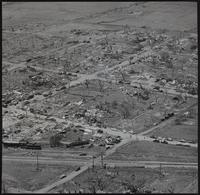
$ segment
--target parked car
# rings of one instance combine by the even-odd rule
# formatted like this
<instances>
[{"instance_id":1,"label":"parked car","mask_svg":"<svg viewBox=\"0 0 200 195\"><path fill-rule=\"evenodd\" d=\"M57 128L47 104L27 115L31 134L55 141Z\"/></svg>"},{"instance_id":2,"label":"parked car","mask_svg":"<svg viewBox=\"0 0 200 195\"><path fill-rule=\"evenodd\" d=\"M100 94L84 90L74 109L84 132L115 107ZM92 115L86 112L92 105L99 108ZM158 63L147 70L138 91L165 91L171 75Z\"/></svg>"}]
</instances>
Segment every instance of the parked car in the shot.
<instances>
[{"instance_id":1,"label":"parked car","mask_svg":"<svg viewBox=\"0 0 200 195\"><path fill-rule=\"evenodd\" d=\"M99 146L105 146L105 143L100 143Z\"/></svg>"},{"instance_id":2,"label":"parked car","mask_svg":"<svg viewBox=\"0 0 200 195\"><path fill-rule=\"evenodd\" d=\"M87 154L86 153L82 153L78 156L87 156Z\"/></svg>"},{"instance_id":3,"label":"parked car","mask_svg":"<svg viewBox=\"0 0 200 195\"><path fill-rule=\"evenodd\" d=\"M170 118L168 114L167 116L166 114L165 119L169 119Z\"/></svg>"},{"instance_id":4,"label":"parked car","mask_svg":"<svg viewBox=\"0 0 200 195\"><path fill-rule=\"evenodd\" d=\"M5 135L4 133L3 138L9 138L9 137L6 133Z\"/></svg>"},{"instance_id":5,"label":"parked car","mask_svg":"<svg viewBox=\"0 0 200 195\"><path fill-rule=\"evenodd\" d=\"M7 104L6 103L2 103L3 108L7 108Z\"/></svg>"},{"instance_id":6,"label":"parked car","mask_svg":"<svg viewBox=\"0 0 200 195\"><path fill-rule=\"evenodd\" d=\"M157 137L155 135L151 135L150 138L152 138L156 139Z\"/></svg>"},{"instance_id":7,"label":"parked car","mask_svg":"<svg viewBox=\"0 0 200 195\"><path fill-rule=\"evenodd\" d=\"M155 86L152 88L159 91L160 89L160 87L159 86Z\"/></svg>"},{"instance_id":8,"label":"parked car","mask_svg":"<svg viewBox=\"0 0 200 195\"><path fill-rule=\"evenodd\" d=\"M154 139L153 142L155 142L159 143L161 142L157 139Z\"/></svg>"},{"instance_id":9,"label":"parked car","mask_svg":"<svg viewBox=\"0 0 200 195\"><path fill-rule=\"evenodd\" d=\"M23 119L25 116L26 115L20 114L16 117L19 119Z\"/></svg>"},{"instance_id":10,"label":"parked car","mask_svg":"<svg viewBox=\"0 0 200 195\"><path fill-rule=\"evenodd\" d=\"M190 143L195 144L196 142L192 140L187 142Z\"/></svg>"},{"instance_id":11,"label":"parked car","mask_svg":"<svg viewBox=\"0 0 200 195\"><path fill-rule=\"evenodd\" d=\"M180 142L185 143L186 141L187 140L181 139Z\"/></svg>"},{"instance_id":12,"label":"parked car","mask_svg":"<svg viewBox=\"0 0 200 195\"><path fill-rule=\"evenodd\" d=\"M172 138L168 138L165 140L172 141L174 140Z\"/></svg>"},{"instance_id":13,"label":"parked car","mask_svg":"<svg viewBox=\"0 0 200 195\"><path fill-rule=\"evenodd\" d=\"M121 136L117 136L117 140L118 139L122 140Z\"/></svg>"},{"instance_id":14,"label":"parked car","mask_svg":"<svg viewBox=\"0 0 200 195\"><path fill-rule=\"evenodd\" d=\"M43 92L43 96L46 97L53 94L52 93L51 91L46 91L48 92Z\"/></svg>"},{"instance_id":15,"label":"parked car","mask_svg":"<svg viewBox=\"0 0 200 195\"><path fill-rule=\"evenodd\" d=\"M103 130L99 129L98 129L97 133L103 133Z\"/></svg>"},{"instance_id":16,"label":"parked car","mask_svg":"<svg viewBox=\"0 0 200 195\"><path fill-rule=\"evenodd\" d=\"M45 118L48 120L55 122L57 122L55 118Z\"/></svg>"},{"instance_id":17,"label":"parked car","mask_svg":"<svg viewBox=\"0 0 200 195\"><path fill-rule=\"evenodd\" d=\"M166 140L162 140L161 143L168 144L168 142Z\"/></svg>"}]
</instances>

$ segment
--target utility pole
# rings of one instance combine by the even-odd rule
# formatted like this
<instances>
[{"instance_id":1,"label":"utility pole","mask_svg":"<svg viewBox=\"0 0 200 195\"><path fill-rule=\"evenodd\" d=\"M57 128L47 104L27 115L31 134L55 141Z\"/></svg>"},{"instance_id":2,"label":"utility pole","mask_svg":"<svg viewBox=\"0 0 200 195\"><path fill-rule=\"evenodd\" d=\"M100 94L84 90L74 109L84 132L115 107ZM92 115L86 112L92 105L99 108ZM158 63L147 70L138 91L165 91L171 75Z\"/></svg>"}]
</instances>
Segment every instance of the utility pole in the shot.
<instances>
[{"instance_id":1,"label":"utility pole","mask_svg":"<svg viewBox=\"0 0 200 195\"><path fill-rule=\"evenodd\" d=\"M38 172L39 168L38 155L39 152L37 150L36 155L36 169Z\"/></svg>"},{"instance_id":2,"label":"utility pole","mask_svg":"<svg viewBox=\"0 0 200 195\"><path fill-rule=\"evenodd\" d=\"M101 163L103 169L103 152L101 152Z\"/></svg>"},{"instance_id":3,"label":"utility pole","mask_svg":"<svg viewBox=\"0 0 200 195\"><path fill-rule=\"evenodd\" d=\"M93 155L92 159L93 157L92 162L92 167L94 171L94 159L95 157Z\"/></svg>"},{"instance_id":4,"label":"utility pole","mask_svg":"<svg viewBox=\"0 0 200 195\"><path fill-rule=\"evenodd\" d=\"M160 164L160 179L161 177L162 173L161 166L161 162Z\"/></svg>"},{"instance_id":5,"label":"utility pole","mask_svg":"<svg viewBox=\"0 0 200 195\"><path fill-rule=\"evenodd\" d=\"M26 115L26 119L27 117L27 111L28 107L26 105L25 109Z\"/></svg>"}]
</instances>

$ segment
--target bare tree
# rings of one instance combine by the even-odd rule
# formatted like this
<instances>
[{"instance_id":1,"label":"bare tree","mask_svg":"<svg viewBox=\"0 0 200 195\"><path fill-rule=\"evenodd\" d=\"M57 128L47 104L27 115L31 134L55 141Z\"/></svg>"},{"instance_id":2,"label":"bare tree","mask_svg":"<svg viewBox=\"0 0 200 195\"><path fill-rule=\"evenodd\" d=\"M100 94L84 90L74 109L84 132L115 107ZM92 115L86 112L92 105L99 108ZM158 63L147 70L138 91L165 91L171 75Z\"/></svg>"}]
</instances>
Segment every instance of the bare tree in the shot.
<instances>
[{"instance_id":1,"label":"bare tree","mask_svg":"<svg viewBox=\"0 0 200 195\"><path fill-rule=\"evenodd\" d=\"M119 70L119 72L121 75L123 81L127 80L126 79L126 77L124 76L126 76L124 72L121 70Z\"/></svg>"},{"instance_id":2,"label":"bare tree","mask_svg":"<svg viewBox=\"0 0 200 195\"><path fill-rule=\"evenodd\" d=\"M87 179L89 191L94 194L96 193L96 181L93 175L89 174L88 178Z\"/></svg>"},{"instance_id":3,"label":"bare tree","mask_svg":"<svg viewBox=\"0 0 200 195\"><path fill-rule=\"evenodd\" d=\"M104 181L102 177L101 179L101 177L97 175L96 179L97 185L101 191L103 191L106 185L105 179Z\"/></svg>"},{"instance_id":4,"label":"bare tree","mask_svg":"<svg viewBox=\"0 0 200 195\"><path fill-rule=\"evenodd\" d=\"M130 26L129 26L126 24L123 28L125 34L128 35L130 31Z\"/></svg>"},{"instance_id":5,"label":"bare tree","mask_svg":"<svg viewBox=\"0 0 200 195\"><path fill-rule=\"evenodd\" d=\"M104 85L102 81L100 80L98 80L98 83L100 92L103 92L104 90Z\"/></svg>"},{"instance_id":6,"label":"bare tree","mask_svg":"<svg viewBox=\"0 0 200 195\"><path fill-rule=\"evenodd\" d=\"M71 60L67 59L66 60L63 64L63 71L65 75L66 75L66 74L69 69L70 65L70 61Z\"/></svg>"},{"instance_id":7,"label":"bare tree","mask_svg":"<svg viewBox=\"0 0 200 195\"><path fill-rule=\"evenodd\" d=\"M122 102L121 107L121 112L123 116L124 119L127 119L130 115L129 106L127 102Z\"/></svg>"},{"instance_id":8,"label":"bare tree","mask_svg":"<svg viewBox=\"0 0 200 195\"><path fill-rule=\"evenodd\" d=\"M87 80L86 79L85 83L87 90L89 86L89 81Z\"/></svg>"},{"instance_id":9,"label":"bare tree","mask_svg":"<svg viewBox=\"0 0 200 195\"><path fill-rule=\"evenodd\" d=\"M105 40L105 44L108 45L108 33L106 32Z\"/></svg>"},{"instance_id":10,"label":"bare tree","mask_svg":"<svg viewBox=\"0 0 200 195\"><path fill-rule=\"evenodd\" d=\"M51 136L49 141L50 143L50 145L51 147L55 147L60 145L61 136L57 134L52 136Z\"/></svg>"},{"instance_id":11,"label":"bare tree","mask_svg":"<svg viewBox=\"0 0 200 195\"><path fill-rule=\"evenodd\" d=\"M141 193L145 192L141 189L145 186L145 179L136 180L134 173L133 175L132 175L128 178L124 179L126 180L122 182L122 184L125 188L125 189L130 191L130 192L134 194L137 193Z\"/></svg>"},{"instance_id":12,"label":"bare tree","mask_svg":"<svg viewBox=\"0 0 200 195\"><path fill-rule=\"evenodd\" d=\"M168 188L168 192L170 193L174 193L175 189L174 186L170 185Z\"/></svg>"}]
</instances>

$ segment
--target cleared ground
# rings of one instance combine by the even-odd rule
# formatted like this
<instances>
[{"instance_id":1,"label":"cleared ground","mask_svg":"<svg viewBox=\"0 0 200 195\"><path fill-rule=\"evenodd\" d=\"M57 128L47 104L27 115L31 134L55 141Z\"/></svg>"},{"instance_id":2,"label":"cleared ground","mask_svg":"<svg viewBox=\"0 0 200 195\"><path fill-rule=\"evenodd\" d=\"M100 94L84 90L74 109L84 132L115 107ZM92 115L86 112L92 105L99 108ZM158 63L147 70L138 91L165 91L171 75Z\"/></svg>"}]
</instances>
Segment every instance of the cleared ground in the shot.
<instances>
[{"instance_id":1,"label":"cleared ground","mask_svg":"<svg viewBox=\"0 0 200 195\"><path fill-rule=\"evenodd\" d=\"M197 148L193 148L177 146L159 143L155 143L146 141L136 141L121 147L114 153L108 157L107 158L107 159L126 160L156 160L165 161L186 162L197 162L198 156L197 158L198 152Z\"/></svg>"},{"instance_id":2,"label":"cleared ground","mask_svg":"<svg viewBox=\"0 0 200 195\"><path fill-rule=\"evenodd\" d=\"M169 137L175 139L173 140L178 140L185 139L185 140L197 142L198 138L197 140L198 127L195 125L188 125L184 124L186 125L169 125L163 128L155 130L156 131L154 131L147 135L149 136L154 135L158 137L162 137L165 138Z\"/></svg>"},{"instance_id":3,"label":"cleared ground","mask_svg":"<svg viewBox=\"0 0 200 195\"><path fill-rule=\"evenodd\" d=\"M60 175L65 174L72 172L75 168L76 170L77 166L64 165L59 165L43 164L39 164L39 170L36 170L37 166L36 161L36 157L34 162L32 164L24 162L13 162L3 161L2 164L3 173L2 174L3 178L2 181L5 185L7 192L9 192L9 188L23 189L28 190L34 190L39 189L48 184L52 183L56 178L58 179Z\"/></svg>"}]
</instances>

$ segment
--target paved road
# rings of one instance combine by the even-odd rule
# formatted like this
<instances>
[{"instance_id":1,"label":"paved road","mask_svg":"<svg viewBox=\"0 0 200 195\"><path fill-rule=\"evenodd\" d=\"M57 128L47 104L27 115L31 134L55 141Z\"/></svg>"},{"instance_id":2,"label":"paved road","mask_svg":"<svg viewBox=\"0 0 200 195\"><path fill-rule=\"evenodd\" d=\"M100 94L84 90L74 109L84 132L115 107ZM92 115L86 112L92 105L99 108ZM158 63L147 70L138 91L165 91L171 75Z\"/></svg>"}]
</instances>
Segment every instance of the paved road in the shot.
<instances>
[{"instance_id":1,"label":"paved road","mask_svg":"<svg viewBox=\"0 0 200 195\"><path fill-rule=\"evenodd\" d=\"M69 165L78 166L82 166L87 163L92 158L87 159L83 159L79 158L75 159L76 158L70 159L71 158L63 159L58 159L58 160L50 158L51 157L41 157L39 156L38 160L39 164L44 164L48 165L52 164L59 165ZM36 157L28 156L29 157L13 156L4 156L3 154L2 159L2 161L5 162L22 162L27 163L36 164Z\"/></svg>"},{"instance_id":2,"label":"paved road","mask_svg":"<svg viewBox=\"0 0 200 195\"><path fill-rule=\"evenodd\" d=\"M196 167L198 167L198 163L179 162L175 162L171 161L170 162L164 161L143 161L123 160L119 161L121 160L104 159L104 163L108 166L113 167L118 167L118 166L122 167L126 167L145 166L158 166L162 165L169 166L175 166L173 167L180 166ZM47 164L66 165L81 166L86 165L90 160L91 162L92 157L91 157L88 159L82 159L84 158L77 159L79 158L54 159L50 157L39 157L39 161L38 159L39 164ZM28 156L24 157L18 156L4 156L3 154L2 159L4 162L8 161L20 162L33 163L31 164L36 163L36 157ZM94 163L95 166L101 166L101 162L95 160Z\"/></svg>"},{"instance_id":3,"label":"paved road","mask_svg":"<svg viewBox=\"0 0 200 195\"><path fill-rule=\"evenodd\" d=\"M161 128L172 122L174 119L174 117L171 118L169 118L169 119L162 122L156 126L153 127L145 131L138 134L132 135L130 133L119 131L118 129L112 128L101 128L104 132L114 136L120 136L123 138L121 139L127 140L127 139L132 141L137 140L153 141L155 139L153 139L148 136L143 136L159 128ZM68 125L65 126L67 126L70 124L79 125L83 126L85 129L89 129L93 131L95 131L99 128L77 122L69 121L68 119ZM173 140L175 141L168 141L169 144L175 145L177 144L188 145L191 147L198 147L198 145L196 144L187 143L183 143ZM198 104L196 103L193 104L180 110L179 113L181 113ZM18 109L14 106L10 107L10 108L13 112L14 110L19 113L25 113L25 111L23 111L20 109ZM54 117L58 123L60 123L67 122L65 121L67 120L55 117ZM34 114L33 114L28 111L27 112L28 116L34 117ZM47 116L41 115L37 115L42 119L43 119ZM48 124L48 121L45 123ZM37 125L40 126L40 125L41 124ZM122 141L121 143L123 143Z\"/></svg>"},{"instance_id":4,"label":"paved road","mask_svg":"<svg viewBox=\"0 0 200 195\"><path fill-rule=\"evenodd\" d=\"M77 176L88 169L88 168L92 166L92 159L91 161L86 164L87 165L82 166L80 170L76 172L73 172L67 176L67 177L60 180L48 186L34 192L35 193L45 193L53 189L53 188L58 186L69 181ZM110 150L105 151L104 156L104 158L111 154L115 152L117 148L129 142L131 140L127 139L125 141L124 139L121 143L117 144ZM95 164L101 163L101 157L97 157L94 161Z\"/></svg>"}]
</instances>

